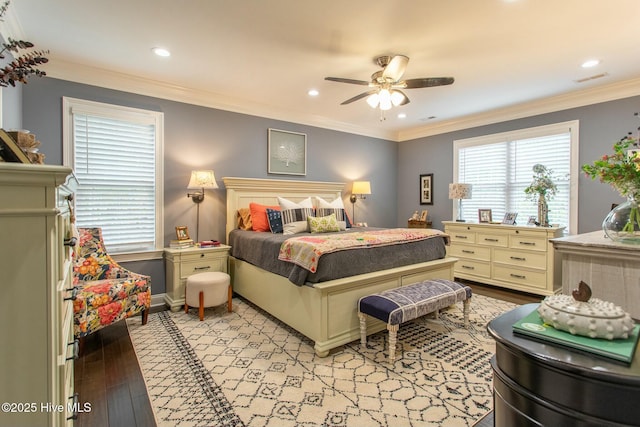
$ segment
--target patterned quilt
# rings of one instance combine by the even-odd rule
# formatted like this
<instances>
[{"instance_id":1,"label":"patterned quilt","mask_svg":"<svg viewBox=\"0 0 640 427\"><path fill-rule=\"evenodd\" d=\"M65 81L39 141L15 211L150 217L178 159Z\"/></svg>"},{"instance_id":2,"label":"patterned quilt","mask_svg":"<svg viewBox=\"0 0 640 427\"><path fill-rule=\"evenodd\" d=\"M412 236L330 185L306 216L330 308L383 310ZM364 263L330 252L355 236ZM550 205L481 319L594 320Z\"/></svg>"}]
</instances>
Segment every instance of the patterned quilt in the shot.
<instances>
[{"instance_id":1,"label":"patterned quilt","mask_svg":"<svg viewBox=\"0 0 640 427\"><path fill-rule=\"evenodd\" d=\"M360 232L328 234L322 234L315 236L303 236L290 238L283 242L280 249L278 259L284 261L294 263L313 273L316 271L319 259L324 254L343 250L399 244L436 237L443 237L448 240L448 235L439 230L431 229L411 229L398 228L394 229L385 229Z\"/></svg>"}]
</instances>

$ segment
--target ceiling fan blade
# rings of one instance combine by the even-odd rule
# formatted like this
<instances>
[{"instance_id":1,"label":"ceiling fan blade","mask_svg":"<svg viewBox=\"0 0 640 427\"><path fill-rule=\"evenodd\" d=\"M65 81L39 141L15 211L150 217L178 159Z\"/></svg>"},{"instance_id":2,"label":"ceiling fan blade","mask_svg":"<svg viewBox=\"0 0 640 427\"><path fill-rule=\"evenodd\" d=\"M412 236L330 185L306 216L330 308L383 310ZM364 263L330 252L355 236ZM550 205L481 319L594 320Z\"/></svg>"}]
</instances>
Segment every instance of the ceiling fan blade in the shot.
<instances>
[{"instance_id":1,"label":"ceiling fan blade","mask_svg":"<svg viewBox=\"0 0 640 427\"><path fill-rule=\"evenodd\" d=\"M360 94L345 101L340 104L343 105L349 104L356 101L378 92L377 88L376 90L371 90Z\"/></svg>"},{"instance_id":2,"label":"ceiling fan blade","mask_svg":"<svg viewBox=\"0 0 640 427\"><path fill-rule=\"evenodd\" d=\"M388 65L384 69L382 75L384 78L388 78L395 82L400 80L406 69L409 59L407 56L401 55L395 55L391 60Z\"/></svg>"},{"instance_id":3,"label":"ceiling fan blade","mask_svg":"<svg viewBox=\"0 0 640 427\"><path fill-rule=\"evenodd\" d=\"M344 83L369 86L369 82L360 80L342 78L332 77L325 77L325 80Z\"/></svg>"},{"instance_id":4,"label":"ceiling fan blade","mask_svg":"<svg viewBox=\"0 0 640 427\"><path fill-rule=\"evenodd\" d=\"M431 78L423 78L409 79L399 83L401 84L404 83L404 87L408 89L419 88L432 87L436 86L449 85L454 82L454 77L433 77Z\"/></svg>"}]
</instances>

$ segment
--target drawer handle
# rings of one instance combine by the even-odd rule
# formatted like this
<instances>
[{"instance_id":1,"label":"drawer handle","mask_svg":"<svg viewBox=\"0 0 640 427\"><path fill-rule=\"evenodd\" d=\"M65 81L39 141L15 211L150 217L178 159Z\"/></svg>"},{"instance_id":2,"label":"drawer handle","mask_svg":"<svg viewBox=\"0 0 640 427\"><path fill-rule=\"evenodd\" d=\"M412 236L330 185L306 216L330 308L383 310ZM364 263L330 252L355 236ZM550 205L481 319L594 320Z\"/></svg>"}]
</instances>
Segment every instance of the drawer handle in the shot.
<instances>
[{"instance_id":1,"label":"drawer handle","mask_svg":"<svg viewBox=\"0 0 640 427\"><path fill-rule=\"evenodd\" d=\"M73 411L71 416L66 419L69 420L77 420L78 418L79 411L80 407L79 402L79 395L78 393L74 393L70 398L69 396L69 400L72 400L71 406L72 404Z\"/></svg>"},{"instance_id":2,"label":"drawer handle","mask_svg":"<svg viewBox=\"0 0 640 427\"><path fill-rule=\"evenodd\" d=\"M459 235L455 235L456 238L462 239L466 239L469 237L467 236Z\"/></svg>"},{"instance_id":3,"label":"drawer handle","mask_svg":"<svg viewBox=\"0 0 640 427\"><path fill-rule=\"evenodd\" d=\"M77 298L78 289L75 286L74 288L65 290L68 292L71 292L71 296L64 298L63 297L63 301L67 301L72 300L70 301L75 301Z\"/></svg>"},{"instance_id":4,"label":"drawer handle","mask_svg":"<svg viewBox=\"0 0 640 427\"><path fill-rule=\"evenodd\" d=\"M494 242L498 242L499 240L500 239L490 238L484 238L485 241Z\"/></svg>"},{"instance_id":5,"label":"drawer handle","mask_svg":"<svg viewBox=\"0 0 640 427\"><path fill-rule=\"evenodd\" d=\"M468 250L462 250L461 252L469 254L474 254L475 252L476 251Z\"/></svg>"},{"instance_id":6,"label":"drawer handle","mask_svg":"<svg viewBox=\"0 0 640 427\"><path fill-rule=\"evenodd\" d=\"M519 275L511 273L510 276L514 278L521 279L526 279L526 276L522 275Z\"/></svg>"},{"instance_id":7,"label":"drawer handle","mask_svg":"<svg viewBox=\"0 0 640 427\"><path fill-rule=\"evenodd\" d=\"M67 357L66 359L67 361L71 360L75 360L78 359L79 355L79 339L75 339L73 342L66 344L69 346L73 346L73 352L71 357Z\"/></svg>"},{"instance_id":8,"label":"drawer handle","mask_svg":"<svg viewBox=\"0 0 640 427\"><path fill-rule=\"evenodd\" d=\"M534 246L537 244L534 242L526 242L520 241L519 244L529 246Z\"/></svg>"},{"instance_id":9,"label":"drawer handle","mask_svg":"<svg viewBox=\"0 0 640 427\"><path fill-rule=\"evenodd\" d=\"M520 261L526 261L526 258L513 256L510 256L510 259Z\"/></svg>"},{"instance_id":10,"label":"drawer handle","mask_svg":"<svg viewBox=\"0 0 640 427\"><path fill-rule=\"evenodd\" d=\"M77 239L76 237L72 237L70 238L65 238L64 241L64 246L71 247L75 247L77 243Z\"/></svg>"},{"instance_id":11,"label":"drawer handle","mask_svg":"<svg viewBox=\"0 0 640 427\"><path fill-rule=\"evenodd\" d=\"M474 270L476 268L472 266L462 265L462 268L470 270Z\"/></svg>"},{"instance_id":12,"label":"drawer handle","mask_svg":"<svg viewBox=\"0 0 640 427\"><path fill-rule=\"evenodd\" d=\"M202 270L207 270L211 268L210 266L206 266L202 267L196 267L193 269L199 271Z\"/></svg>"}]
</instances>

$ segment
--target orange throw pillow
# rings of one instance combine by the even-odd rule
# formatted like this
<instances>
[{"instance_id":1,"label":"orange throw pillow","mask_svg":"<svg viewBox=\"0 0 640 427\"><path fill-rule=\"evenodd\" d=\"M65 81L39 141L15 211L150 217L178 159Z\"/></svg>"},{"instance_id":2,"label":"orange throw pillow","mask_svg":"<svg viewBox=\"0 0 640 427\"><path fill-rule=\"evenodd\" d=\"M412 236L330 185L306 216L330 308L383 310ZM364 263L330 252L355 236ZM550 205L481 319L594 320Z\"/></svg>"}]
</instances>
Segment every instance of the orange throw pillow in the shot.
<instances>
[{"instance_id":1,"label":"orange throw pillow","mask_svg":"<svg viewBox=\"0 0 640 427\"><path fill-rule=\"evenodd\" d=\"M280 210L280 206L268 206L251 202L249 208L251 213L251 217L252 227L253 231L266 232L271 232L266 212L267 208L271 209Z\"/></svg>"}]
</instances>

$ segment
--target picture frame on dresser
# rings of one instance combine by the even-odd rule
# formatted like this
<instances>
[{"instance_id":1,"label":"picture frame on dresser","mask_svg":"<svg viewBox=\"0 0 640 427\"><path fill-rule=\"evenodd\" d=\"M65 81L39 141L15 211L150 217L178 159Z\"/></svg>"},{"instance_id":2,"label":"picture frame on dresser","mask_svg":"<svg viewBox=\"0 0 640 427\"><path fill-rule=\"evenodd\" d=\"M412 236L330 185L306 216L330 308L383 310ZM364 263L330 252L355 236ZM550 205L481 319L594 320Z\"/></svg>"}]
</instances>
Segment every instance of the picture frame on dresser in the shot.
<instances>
[{"instance_id":1,"label":"picture frame on dresser","mask_svg":"<svg viewBox=\"0 0 640 427\"><path fill-rule=\"evenodd\" d=\"M518 213L516 212L506 212L502 222L502 224L510 225L514 225L516 224L516 220Z\"/></svg>"},{"instance_id":2,"label":"picture frame on dresser","mask_svg":"<svg viewBox=\"0 0 640 427\"><path fill-rule=\"evenodd\" d=\"M269 128L268 131L268 174L295 175L306 176L307 152L307 134L301 133Z\"/></svg>"},{"instance_id":3,"label":"picture frame on dresser","mask_svg":"<svg viewBox=\"0 0 640 427\"><path fill-rule=\"evenodd\" d=\"M31 162L27 156L8 133L2 129L0 129L0 156L4 161L9 162L14 162L27 164L31 164Z\"/></svg>"},{"instance_id":4,"label":"picture frame on dresser","mask_svg":"<svg viewBox=\"0 0 640 427\"><path fill-rule=\"evenodd\" d=\"M490 209L478 209L478 219L480 223L491 223L492 221L492 210Z\"/></svg>"},{"instance_id":5,"label":"picture frame on dresser","mask_svg":"<svg viewBox=\"0 0 640 427\"><path fill-rule=\"evenodd\" d=\"M428 174L421 174L419 183L420 191L420 205L433 205L433 196L432 192L433 184L433 172Z\"/></svg>"}]
</instances>

